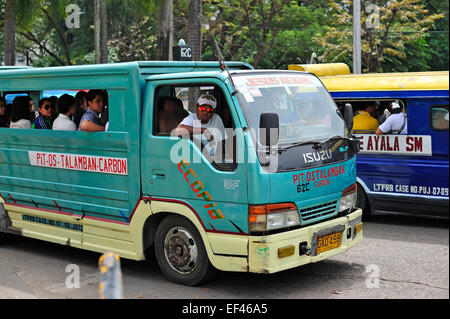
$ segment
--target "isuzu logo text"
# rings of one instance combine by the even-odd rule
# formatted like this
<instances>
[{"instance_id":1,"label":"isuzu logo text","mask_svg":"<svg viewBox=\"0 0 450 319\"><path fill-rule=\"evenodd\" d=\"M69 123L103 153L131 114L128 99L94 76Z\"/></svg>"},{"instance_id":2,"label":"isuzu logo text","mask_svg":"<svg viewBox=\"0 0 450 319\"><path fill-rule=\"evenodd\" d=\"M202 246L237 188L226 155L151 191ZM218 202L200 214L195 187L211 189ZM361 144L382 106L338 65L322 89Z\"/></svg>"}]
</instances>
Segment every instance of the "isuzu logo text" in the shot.
<instances>
[{"instance_id":1,"label":"isuzu logo text","mask_svg":"<svg viewBox=\"0 0 450 319\"><path fill-rule=\"evenodd\" d=\"M326 160L327 159L331 159L332 157L332 155L331 150L325 150L327 151L323 151L306 153L303 154L303 159L305 163L309 163Z\"/></svg>"}]
</instances>

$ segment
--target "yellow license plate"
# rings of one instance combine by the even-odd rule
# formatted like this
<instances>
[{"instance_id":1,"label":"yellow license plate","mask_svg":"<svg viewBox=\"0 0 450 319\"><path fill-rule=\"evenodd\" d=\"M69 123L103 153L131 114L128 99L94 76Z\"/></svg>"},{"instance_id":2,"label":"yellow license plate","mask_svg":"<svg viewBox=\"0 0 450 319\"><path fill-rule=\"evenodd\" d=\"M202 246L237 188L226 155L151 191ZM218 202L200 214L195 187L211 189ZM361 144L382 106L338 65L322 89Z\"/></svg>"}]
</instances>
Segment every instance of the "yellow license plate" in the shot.
<instances>
[{"instance_id":1,"label":"yellow license plate","mask_svg":"<svg viewBox=\"0 0 450 319\"><path fill-rule=\"evenodd\" d=\"M317 240L317 244L316 255L320 254L320 253L328 251L339 247L341 243L341 234L342 233L338 232L319 237Z\"/></svg>"}]
</instances>

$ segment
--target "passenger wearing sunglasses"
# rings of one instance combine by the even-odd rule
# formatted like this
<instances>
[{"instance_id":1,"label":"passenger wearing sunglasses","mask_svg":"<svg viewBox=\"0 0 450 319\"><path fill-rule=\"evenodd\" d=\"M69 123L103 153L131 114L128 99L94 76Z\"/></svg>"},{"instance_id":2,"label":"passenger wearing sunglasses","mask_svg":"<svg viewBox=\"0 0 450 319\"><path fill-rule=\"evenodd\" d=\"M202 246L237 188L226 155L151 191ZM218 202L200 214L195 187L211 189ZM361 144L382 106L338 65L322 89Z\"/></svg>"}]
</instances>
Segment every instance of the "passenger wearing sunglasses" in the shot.
<instances>
[{"instance_id":1,"label":"passenger wearing sunglasses","mask_svg":"<svg viewBox=\"0 0 450 319\"><path fill-rule=\"evenodd\" d=\"M201 133L205 136L208 141L213 141L219 142L227 138L224 126L221 117L214 112L217 106L217 100L211 95L204 94L199 97L196 106L196 112L191 114L185 118L183 120L177 127L174 134L178 136L184 136L187 132L190 135Z\"/></svg>"},{"instance_id":2,"label":"passenger wearing sunglasses","mask_svg":"<svg viewBox=\"0 0 450 319\"><path fill-rule=\"evenodd\" d=\"M39 101L38 108L39 115L35 120L33 123L32 128L37 129L52 129L52 114L53 116L52 107L52 101L48 98L44 98Z\"/></svg>"}]
</instances>

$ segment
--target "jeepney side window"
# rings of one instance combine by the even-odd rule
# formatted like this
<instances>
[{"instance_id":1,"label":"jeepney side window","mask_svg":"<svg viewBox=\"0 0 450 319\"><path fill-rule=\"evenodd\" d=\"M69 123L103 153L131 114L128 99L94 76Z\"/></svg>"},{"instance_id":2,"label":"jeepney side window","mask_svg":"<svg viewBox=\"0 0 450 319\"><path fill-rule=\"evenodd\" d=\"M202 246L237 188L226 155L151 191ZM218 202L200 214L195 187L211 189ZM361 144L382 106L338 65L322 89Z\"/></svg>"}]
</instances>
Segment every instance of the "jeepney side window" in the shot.
<instances>
[{"instance_id":1,"label":"jeepney side window","mask_svg":"<svg viewBox=\"0 0 450 319\"><path fill-rule=\"evenodd\" d=\"M431 123L431 127L433 130L444 131L448 131L449 129L449 106L448 104L446 105L435 105L431 107L431 117L430 115Z\"/></svg>"},{"instance_id":2,"label":"jeepney side window","mask_svg":"<svg viewBox=\"0 0 450 319\"><path fill-rule=\"evenodd\" d=\"M382 105L382 101L376 100L348 100L342 101L335 101L341 114L344 116L345 108L345 104L350 104L352 107L354 122L352 132L355 134L374 134L378 125L382 123L385 119L383 115L384 108ZM369 120L366 113L364 113L368 110L370 110L370 116L374 120ZM369 106L373 106L373 108L368 108Z\"/></svg>"}]
</instances>

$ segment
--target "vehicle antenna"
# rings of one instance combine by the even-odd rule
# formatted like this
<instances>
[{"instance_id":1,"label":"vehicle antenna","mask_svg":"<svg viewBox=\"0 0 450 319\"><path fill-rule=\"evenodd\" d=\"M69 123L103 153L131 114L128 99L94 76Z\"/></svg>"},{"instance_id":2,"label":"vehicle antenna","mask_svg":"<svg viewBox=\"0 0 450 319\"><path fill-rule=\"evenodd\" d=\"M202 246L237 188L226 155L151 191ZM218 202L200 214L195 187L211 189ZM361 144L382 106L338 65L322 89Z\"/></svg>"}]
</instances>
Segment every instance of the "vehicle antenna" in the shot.
<instances>
[{"instance_id":1,"label":"vehicle antenna","mask_svg":"<svg viewBox=\"0 0 450 319\"><path fill-rule=\"evenodd\" d=\"M224 58L220 49L215 38L211 33L210 35L212 39L214 45L216 57L218 60L220 69L223 71L226 71L230 80L230 82L234 90L232 93L232 95L234 95L238 92L236 88L232 78L228 67L226 63L225 62Z\"/></svg>"}]
</instances>

